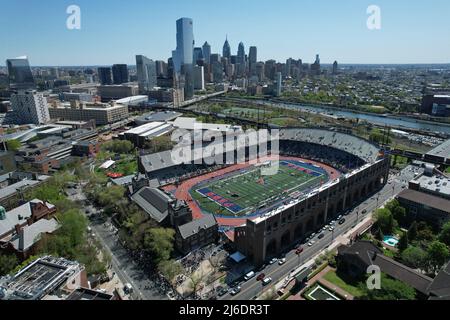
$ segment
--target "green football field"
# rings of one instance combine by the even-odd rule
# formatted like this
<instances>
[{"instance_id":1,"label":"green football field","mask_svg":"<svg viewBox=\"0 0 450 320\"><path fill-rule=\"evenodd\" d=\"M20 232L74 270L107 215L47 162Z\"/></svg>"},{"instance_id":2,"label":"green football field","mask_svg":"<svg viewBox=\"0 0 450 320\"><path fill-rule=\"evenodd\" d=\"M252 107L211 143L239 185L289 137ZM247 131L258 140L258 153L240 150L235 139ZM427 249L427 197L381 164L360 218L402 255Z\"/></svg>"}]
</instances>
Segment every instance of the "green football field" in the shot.
<instances>
[{"instance_id":1,"label":"green football field","mask_svg":"<svg viewBox=\"0 0 450 320\"><path fill-rule=\"evenodd\" d=\"M297 191L302 191L310 187L316 186L326 177L322 172L320 176L313 176L309 174L287 166L280 165L277 175L261 176L261 169L255 167L244 173L237 174L224 178L223 180L210 182L194 188L191 192L192 197L197 201L202 209L210 213L233 216L242 216L252 213L258 209L275 203L283 198ZM233 207L227 207L227 205L222 203L226 199L228 203L232 203ZM214 197L209 195L214 193Z\"/></svg>"}]
</instances>

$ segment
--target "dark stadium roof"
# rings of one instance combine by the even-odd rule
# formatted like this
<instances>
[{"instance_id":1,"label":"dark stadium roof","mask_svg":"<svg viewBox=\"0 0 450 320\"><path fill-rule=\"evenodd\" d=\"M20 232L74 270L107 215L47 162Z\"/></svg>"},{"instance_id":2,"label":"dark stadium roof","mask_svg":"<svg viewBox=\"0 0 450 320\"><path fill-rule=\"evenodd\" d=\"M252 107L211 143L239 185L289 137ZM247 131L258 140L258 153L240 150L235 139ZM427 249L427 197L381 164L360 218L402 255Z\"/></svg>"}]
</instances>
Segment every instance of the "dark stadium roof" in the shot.
<instances>
[{"instance_id":1,"label":"dark stadium roof","mask_svg":"<svg viewBox=\"0 0 450 320\"><path fill-rule=\"evenodd\" d=\"M302 141L330 147L347 152L356 156L367 162L373 163L378 159L379 149L373 144L361 138L351 135L339 132L320 129L299 128L301 129L284 129L280 130L280 140ZM147 173L179 165L173 161L171 151L163 151L165 152L156 153L148 155L140 156L139 160L142 166ZM228 141L224 143L222 150L234 150L236 147L234 141ZM195 153L190 159L195 160L194 157L199 155ZM250 141L246 141L247 147ZM210 146L217 142L211 142ZM250 142L252 144L258 142Z\"/></svg>"},{"instance_id":2,"label":"dark stadium roof","mask_svg":"<svg viewBox=\"0 0 450 320\"><path fill-rule=\"evenodd\" d=\"M332 147L352 154L367 162L371 163L377 160L379 153L379 148L372 143L356 136L340 132L321 129L307 128L297 128L293 129L284 129L280 130L280 140L290 140L301 141Z\"/></svg>"}]
</instances>

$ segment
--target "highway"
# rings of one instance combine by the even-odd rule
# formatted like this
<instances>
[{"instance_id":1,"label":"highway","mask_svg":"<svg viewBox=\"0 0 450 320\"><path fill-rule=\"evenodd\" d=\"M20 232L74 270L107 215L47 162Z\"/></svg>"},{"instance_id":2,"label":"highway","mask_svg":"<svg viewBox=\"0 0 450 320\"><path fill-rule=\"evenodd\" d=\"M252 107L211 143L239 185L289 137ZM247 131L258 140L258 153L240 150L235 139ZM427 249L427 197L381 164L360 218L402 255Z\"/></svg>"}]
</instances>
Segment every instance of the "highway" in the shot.
<instances>
[{"instance_id":1,"label":"highway","mask_svg":"<svg viewBox=\"0 0 450 320\"><path fill-rule=\"evenodd\" d=\"M325 236L321 239L317 239L320 232L316 232L317 234L312 240L316 241L311 247L307 244L303 244L304 251L298 257L295 253L295 248L285 255L286 263L280 266L276 263L272 265L268 265L265 269L257 273L255 277L246 282L240 282L241 292L234 296L227 294L220 298L222 300L249 300L254 299L273 287L273 285L287 277L293 269L297 269L298 267L322 252L333 243L336 238L346 233L387 201L400 193L403 189L407 187L407 183L414 178L415 171L411 171L412 166L408 166L397 176L390 176L389 183L384 186L383 189L362 203L357 206L345 217L346 221L343 225L335 224L336 229L332 232L328 231L324 231ZM266 277L271 277L274 281L269 285L264 287L261 282L256 280L256 276L261 273L264 273ZM368 212L364 215L362 214L363 210ZM419 174L424 169L419 169Z\"/></svg>"}]
</instances>

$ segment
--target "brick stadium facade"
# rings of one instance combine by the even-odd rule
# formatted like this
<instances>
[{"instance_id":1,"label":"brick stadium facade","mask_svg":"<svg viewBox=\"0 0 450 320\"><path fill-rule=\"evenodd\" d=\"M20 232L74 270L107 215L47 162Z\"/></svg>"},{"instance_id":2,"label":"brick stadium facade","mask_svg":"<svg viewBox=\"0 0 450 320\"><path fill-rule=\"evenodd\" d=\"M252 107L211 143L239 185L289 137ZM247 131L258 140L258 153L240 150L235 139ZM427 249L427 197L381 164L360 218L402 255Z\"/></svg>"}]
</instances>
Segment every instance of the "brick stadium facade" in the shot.
<instances>
[{"instance_id":1,"label":"brick stadium facade","mask_svg":"<svg viewBox=\"0 0 450 320\"><path fill-rule=\"evenodd\" d=\"M359 202L363 201L372 193L381 188L387 183L390 165L389 157L385 157L377 146L361 138L342 132L310 128L291 128L280 130L279 143L281 156L293 156L312 160L329 165L344 173L337 178L317 188L305 196L262 216L252 219L247 219L245 223L234 228L234 242L237 249L256 265L260 265L270 257L277 255L297 242L303 239L323 225L330 219L339 215ZM170 175L178 165L171 163L170 151L157 154L139 157L139 170L150 178L154 178L161 174ZM189 164L183 166L194 170L198 165ZM245 154L248 155L248 146L245 146Z\"/></svg>"},{"instance_id":2,"label":"brick stadium facade","mask_svg":"<svg viewBox=\"0 0 450 320\"><path fill-rule=\"evenodd\" d=\"M384 158L372 164L368 164L322 187L296 203L287 205L268 215L252 220L247 220L246 224L235 228L235 244L237 249L257 265L261 265L270 256L279 254L284 249L289 247L295 242L303 239L326 223L330 217L335 217L364 199L370 194L383 186L388 181L389 167L389 158Z\"/></svg>"}]
</instances>

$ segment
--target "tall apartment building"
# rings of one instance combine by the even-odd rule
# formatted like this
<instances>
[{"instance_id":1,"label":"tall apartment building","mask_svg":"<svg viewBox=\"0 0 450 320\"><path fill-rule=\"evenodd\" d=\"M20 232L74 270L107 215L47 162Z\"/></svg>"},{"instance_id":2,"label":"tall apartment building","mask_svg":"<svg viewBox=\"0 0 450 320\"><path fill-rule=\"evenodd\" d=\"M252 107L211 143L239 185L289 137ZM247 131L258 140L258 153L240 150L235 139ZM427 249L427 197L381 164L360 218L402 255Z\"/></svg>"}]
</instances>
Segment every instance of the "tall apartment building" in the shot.
<instances>
[{"instance_id":1,"label":"tall apartment building","mask_svg":"<svg viewBox=\"0 0 450 320\"><path fill-rule=\"evenodd\" d=\"M194 89L197 90L205 90L205 86L204 67L202 66L195 66L194 69Z\"/></svg>"},{"instance_id":2,"label":"tall apartment building","mask_svg":"<svg viewBox=\"0 0 450 320\"><path fill-rule=\"evenodd\" d=\"M19 57L12 59L7 59L6 62L8 72L9 84L11 89L22 90L26 90L35 89L35 83L29 63L28 59L25 55L24 57Z\"/></svg>"},{"instance_id":3,"label":"tall apartment building","mask_svg":"<svg viewBox=\"0 0 450 320\"><path fill-rule=\"evenodd\" d=\"M137 78L138 78L139 93L144 94L151 90L157 86L157 76L156 63L152 60L142 55L136 55Z\"/></svg>"},{"instance_id":4,"label":"tall apartment building","mask_svg":"<svg viewBox=\"0 0 450 320\"><path fill-rule=\"evenodd\" d=\"M10 99L12 108L15 114L17 124L44 124L50 121L50 117L49 113L47 100L42 93L38 93L35 91L19 91L12 94Z\"/></svg>"},{"instance_id":5,"label":"tall apartment building","mask_svg":"<svg viewBox=\"0 0 450 320\"><path fill-rule=\"evenodd\" d=\"M110 67L99 67L98 70L98 75L99 81L101 85L111 85L112 83L112 72Z\"/></svg>"},{"instance_id":6,"label":"tall apartment building","mask_svg":"<svg viewBox=\"0 0 450 320\"><path fill-rule=\"evenodd\" d=\"M126 83L129 81L129 77L128 68L126 64L114 64L112 67L113 83L116 84L121 84Z\"/></svg>"}]
</instances>

